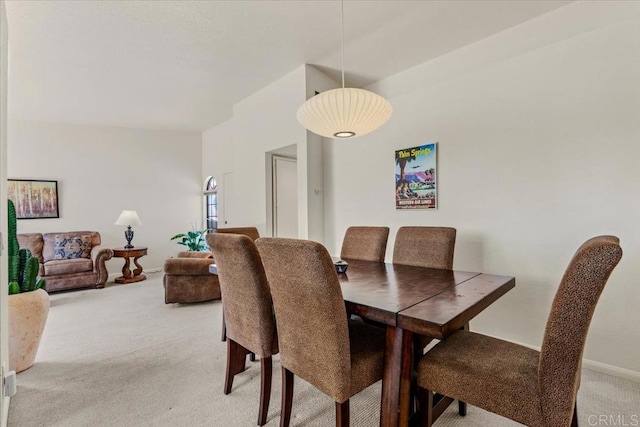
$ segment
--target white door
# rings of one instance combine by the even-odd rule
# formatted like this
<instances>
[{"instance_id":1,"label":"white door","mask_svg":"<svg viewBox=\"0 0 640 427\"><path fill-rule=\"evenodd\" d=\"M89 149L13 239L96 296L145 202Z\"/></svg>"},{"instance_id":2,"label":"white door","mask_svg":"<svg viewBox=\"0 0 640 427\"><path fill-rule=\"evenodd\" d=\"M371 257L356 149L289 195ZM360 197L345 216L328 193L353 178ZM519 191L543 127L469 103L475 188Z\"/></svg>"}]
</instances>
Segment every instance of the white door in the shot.
<instances>
[{"instance_id":1,"label":"white door","mask_svg":"<svg viewBox=\"0 0 640 427\"><path fill-rule=\"evenodd\" d=\"M221 205L221 210L222 216L221 221L219 224L219 228L231 227L230 222L232 221L233 201L234 188L233 183L233 172L228 172L223 174L222 187L222 199L218 201Z\"/></svg>"},{"instance_id":2,"label":"white door","mask_svg":"<svg viewBox=\"0 0 640 427\"><path fill-rule=\"evenodd\" d=\"M295 159L273 156L273 217L273 231L274 237L279 237L298 238L298 233L297 172L297 163Z\"/></svg>"}]
</instances>

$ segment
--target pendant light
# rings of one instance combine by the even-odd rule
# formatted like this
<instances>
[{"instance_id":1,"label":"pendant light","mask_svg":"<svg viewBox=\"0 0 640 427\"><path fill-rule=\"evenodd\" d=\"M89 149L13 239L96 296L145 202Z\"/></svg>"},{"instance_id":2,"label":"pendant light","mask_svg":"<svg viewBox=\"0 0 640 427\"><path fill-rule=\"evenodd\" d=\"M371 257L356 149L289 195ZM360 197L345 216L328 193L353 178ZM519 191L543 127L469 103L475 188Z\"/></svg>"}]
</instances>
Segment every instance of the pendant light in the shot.
<instances>
[{"instance_id":1,"label":"pendant light","mask_svg":"<svg viewBox=\"0 0 640 427\"><path fill-rule=\"evenodd\" d=\"M317 94L306 101L298 110L296 115L299 122L310 131L322 136L330 138L347 138L361 136L373 131L388 121L392 114L391 104L382 96L366 90L355 88L345 88L344 71L344 0L341 0L341 30L342 52L342 87Z\"/></svg>"}]
</instances>

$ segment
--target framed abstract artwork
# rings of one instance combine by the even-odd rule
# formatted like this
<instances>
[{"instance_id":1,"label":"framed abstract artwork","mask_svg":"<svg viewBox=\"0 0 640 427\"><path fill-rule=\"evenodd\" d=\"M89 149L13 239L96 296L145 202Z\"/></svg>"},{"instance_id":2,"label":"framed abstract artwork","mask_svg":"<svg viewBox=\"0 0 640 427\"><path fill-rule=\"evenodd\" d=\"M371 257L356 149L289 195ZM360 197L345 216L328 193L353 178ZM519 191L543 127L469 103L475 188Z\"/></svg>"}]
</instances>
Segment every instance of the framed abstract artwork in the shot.
<instances>
[{"instance_id":1,"label":"framed abstract artwork","mask_svg":"<svg viewBox=\"0 0 640 427\"><path fill-rule=\"evenodd\" d=\"M9 179L7 182L7 188L8 198L13 201L16 209L17 219L59 218L58 196L57 181L33 180L19 180Z\"/></svg>"}]
</instances>

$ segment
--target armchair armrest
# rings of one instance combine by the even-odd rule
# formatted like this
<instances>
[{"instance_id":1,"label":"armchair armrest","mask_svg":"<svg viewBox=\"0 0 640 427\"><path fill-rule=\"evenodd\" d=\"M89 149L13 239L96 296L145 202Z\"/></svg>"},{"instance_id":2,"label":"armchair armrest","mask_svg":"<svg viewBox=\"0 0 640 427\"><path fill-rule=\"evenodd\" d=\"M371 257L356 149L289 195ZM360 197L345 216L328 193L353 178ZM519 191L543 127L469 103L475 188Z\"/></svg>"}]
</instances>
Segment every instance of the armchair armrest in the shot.
<instances>
[{"instance_id":1,"label":"armchair armrest","mask_svg":"<svg viewBox=\"0 0 640 427\"><path fill-rule=\"evenodd\" d=\"M165 261L164 268L165 275L182 275L187 276L212 275L209 272L209 265L214 264L214 260L210 258L170 258Z\"/></svg>"},{"instance_id":2,"label":"armchair armrest","mask_svg":"<svg viewBox=\"0 0 640 427\"><path fill-rule=\"evenodd\" d=\"M101 245L96 246L92 247L91 254L91 258L93 265L93 270L98 276L97 280L96 287L104 287L105 284L108 278L108 272L105 265L106 261L113 257L113 250Z\"/></svg>"},{"instance_id":3,"label":"armchair armrest","mask_svg":"<svg viewBox=\"0 0 640 427\"><path fill-rule=\"evenodd\" d=\"M198 252L194 251L183 251L178 253L178 258L209 258L209 259L213 258L212 253L209 251L202 251Z\"/></svg>"}]
</instances>

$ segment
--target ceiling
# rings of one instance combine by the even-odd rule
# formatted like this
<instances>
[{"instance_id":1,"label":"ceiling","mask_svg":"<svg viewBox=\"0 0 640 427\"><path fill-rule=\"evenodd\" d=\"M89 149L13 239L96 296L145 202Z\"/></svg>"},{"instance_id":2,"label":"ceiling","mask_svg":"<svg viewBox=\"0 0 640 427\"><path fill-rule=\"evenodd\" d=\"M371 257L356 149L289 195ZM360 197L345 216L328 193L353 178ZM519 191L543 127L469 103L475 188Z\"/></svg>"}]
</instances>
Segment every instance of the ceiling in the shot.
<instances>
[{"instance_id":1,"label":"ceiling","mask_svg":"<svg viewBox=\"0 0 640 427\"><path fill-rule=\"evenodd\" d=\"M338 80L340 73L340 2L335 1L41 1L7 0L10 51L9 118L138 128L201 131L229 118L234 104L305 63L315 65ZM345 66L347 85L361 87L509 28L565 5L569 1L483 0L459 1L348 1L344 2L345 42Z\"/></svg>"}]
</instances>

